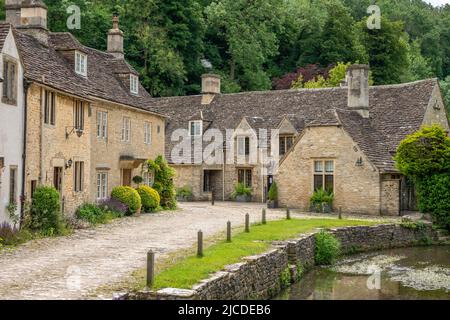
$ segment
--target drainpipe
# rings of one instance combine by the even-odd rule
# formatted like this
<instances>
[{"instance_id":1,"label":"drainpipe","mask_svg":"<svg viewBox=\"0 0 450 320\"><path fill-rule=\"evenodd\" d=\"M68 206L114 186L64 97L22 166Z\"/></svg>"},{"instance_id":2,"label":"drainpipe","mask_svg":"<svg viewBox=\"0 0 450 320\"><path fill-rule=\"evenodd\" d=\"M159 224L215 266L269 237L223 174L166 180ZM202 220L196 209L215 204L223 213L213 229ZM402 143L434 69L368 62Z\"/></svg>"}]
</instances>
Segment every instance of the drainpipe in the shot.
<instances>
[{"instance_id":1,"label":"drainpipe","mask_svg":"<svg viewBox=\"0 0 450 320\"><path fill-rule=\"evenodd\" d=\"M225 147L223 147L222 150L222 160L223 170L222 177L222 201L225 201L225 160Z\"/></svg>"},{"instance_id":2,"label":"drainpipe","mask_svg":"<svg viewBox=\"0 0 450 320\"><path fill-rule=\"evenodd\" d=\"M19 228L21 228L24 217L24 205L26 200L25 196L26 196L26 154L27 130L27 107L28 109L27 101L28 89L32 83L24 78L23 87L23 92L24 108L23 113L24 111L23 122L23 143L22 166L22 185L21 200L20 221Z\"/></svg>"}]
</instances>

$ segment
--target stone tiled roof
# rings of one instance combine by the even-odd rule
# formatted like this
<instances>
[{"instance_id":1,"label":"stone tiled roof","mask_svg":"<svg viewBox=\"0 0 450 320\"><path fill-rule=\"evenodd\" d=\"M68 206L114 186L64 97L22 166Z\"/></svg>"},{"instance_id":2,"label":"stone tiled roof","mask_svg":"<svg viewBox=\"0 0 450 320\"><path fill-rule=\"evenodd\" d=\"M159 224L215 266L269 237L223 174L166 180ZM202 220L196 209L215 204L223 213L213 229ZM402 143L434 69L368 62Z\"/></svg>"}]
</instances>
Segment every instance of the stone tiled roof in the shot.
<instances>
[{"instance_id":1,"label":"stone tiled roof","mask_svg":"<svg viewBox=\"0 0 450 320\"><path fill-rule=\"evenodd\" d=\"M201 105L201 96L178 97L154 99L155 109L166 114L169 118L166 127L166 155L170 162L170 153L174 145L170 139L173 131L180 128L188 129L189 120L202 112L204 119L213 119L213 121L204 126L204 130L211 128L216 128L222 130L236 128L244 117L255 130L260 128L275 129L286 116L299 133L307 126L337 125L342 127L348 132L374 165L382 171L395 171L393 164L391 152L395 150L402 139L419 128L424 118L426 108L430 100L434 88L437 84L437 79L430 79L407 84L384 86L374 86L369 88L370 104L370 119L364 119L355 112L348 112L347 107L347 88L306 89L242 93L234 94L223 94L217 95L210 105Z\"/></svg>"},{"instance_id":2,"label":"stone tiled roof","mask_svg":"<svg viewBox=\"0 0 450 320\"><path fill-rule=\"evenodd\" d=\"M119 73L125 73L138 74L126 61L117 58L111 54L103 52L84 46L69 33L49 33L48 46L43 45L33 37L16 30L14 32L21 57L24 64L25 75L27 79L76 96L88 99L97 98L151 112L158 113L151 107L153 98L140 84L138 96L130 93L129 86L129 79L121 80ZM76 72L72 61L65 57L64 52L77 50L87 54L87 77L80 76Z\"/></svg>"},{"instance_id":3,"label":"stone tiled roof","mask_svg":"<svg viewBox=\"0 0 450 320\"><path fill-rule=\"evenodd\" d=\"M11 27L9 23L0 23L0 52L3 48L4 42L5 41Z\"/></svg>"}]
</instances>

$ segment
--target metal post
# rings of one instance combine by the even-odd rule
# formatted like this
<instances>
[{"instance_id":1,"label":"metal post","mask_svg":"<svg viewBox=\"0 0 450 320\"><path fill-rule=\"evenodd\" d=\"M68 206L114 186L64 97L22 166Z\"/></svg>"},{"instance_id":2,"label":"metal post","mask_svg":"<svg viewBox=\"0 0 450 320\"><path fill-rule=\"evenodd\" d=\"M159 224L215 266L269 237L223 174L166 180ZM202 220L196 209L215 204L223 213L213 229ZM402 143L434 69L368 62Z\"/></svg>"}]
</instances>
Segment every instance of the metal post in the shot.
<instances>
[{"instance_id":1,"label":"metal post","mask_svg":"<svg viewBox=\"0 0 450 320\"><path fill-rule=\"evenodd\" d=\"M286 208L286 219L289 220L291 219L290 210L289 208Z\"/></svg>"},{"instance_id":2,"label":"metal post","mask_svg":"<svg viewBox=\"0 0 450 320\"><path fill-rule=\"evenodd\" d=\"M245 217L245 232L248 233L250 232L250 225L249 218L249 214L247 213Z\"/></svg>"},{"instance_id":3,"label":"metal post","mask_svg":"<svg viewBox=\"0 0 450 320\"><path fill-rule=\"evenodd\" d=\"M155 254L151 249L147 254L147 287L151 288L152 287L154 283L155 267Z\"/></svg>"},{"instance_id":4,"label":"metal post","mask_svg":"<svg viewBox=\"0 0 450 320\"><path fill-rule=\"evenodd\" d=\"M262 210L262 224L265 225L267 223L266 218L266 210L264 207Z\"/></svg>"},{"instance_id":5,"label":"metal post","mask_svg":"<svg viewBox=\"0 0 450 320\"><path fill-rule=\"evenodd\" d=\"M229 220L227 223L227 242L231 242L231 223Z\"/></svg>"},{"instance_id":6,"label":"metal post","mask_svg":"<svg viewBox=\"0 0 450 320\"><path fill-rule=\"evenodd\" d=\"M203 233L200 229L198 232L198 241L197 256L199 257L203 257Z\"/></svg>"}]
</instances>

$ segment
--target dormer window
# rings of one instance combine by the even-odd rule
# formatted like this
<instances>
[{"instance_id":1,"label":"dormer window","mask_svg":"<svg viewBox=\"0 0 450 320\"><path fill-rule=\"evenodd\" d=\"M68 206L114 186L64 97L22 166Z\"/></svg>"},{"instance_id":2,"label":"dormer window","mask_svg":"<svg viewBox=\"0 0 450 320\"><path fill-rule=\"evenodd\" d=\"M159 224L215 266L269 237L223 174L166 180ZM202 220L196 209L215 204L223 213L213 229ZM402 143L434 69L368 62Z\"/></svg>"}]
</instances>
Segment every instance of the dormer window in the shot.
<instances>
[{"instance_id":1,"label":"dormer window","mask_svg":"<svg viewBox=\"0 0 450 320\"><path fill-rule=\"evenodd\" d=\"M190 124L190 135L193 136L201 136L202 134L202 121L191 121Z\"/></svg>"},{"instance_id":2,"label":"dormer window","mask_svg":"<svg viewBox=\"0 0 450 320\"><path fill-rule=\"evenodd\" d=\"M139 81L138 76L131 74L130 77L130 92L137 95L139 92Z\"/></svg>"},{"instance_id":3,"label":"dormer window","mask_svg":"<svg viewBox=\"0 0 450 320\"><path fill-rule=\"evenodd\" d=\"M87 76L87 55L84 54L78 51L76 51L75 54L75 72L80 75L85 76Z\"/></svg>"}]
</instances>

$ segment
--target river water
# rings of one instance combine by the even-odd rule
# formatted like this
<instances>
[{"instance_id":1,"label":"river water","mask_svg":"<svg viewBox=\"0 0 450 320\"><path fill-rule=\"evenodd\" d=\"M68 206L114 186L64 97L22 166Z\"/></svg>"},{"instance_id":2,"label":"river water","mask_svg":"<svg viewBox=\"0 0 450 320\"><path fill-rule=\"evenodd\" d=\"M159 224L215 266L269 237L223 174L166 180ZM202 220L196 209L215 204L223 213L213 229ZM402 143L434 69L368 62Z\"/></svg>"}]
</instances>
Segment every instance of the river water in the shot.
<instances>
[{"instance_id":1,"label":"river water","mask_svg":"<svg viewBox=\"0 0 450 320\"><path fill-rule=\"evenodd\" d=\"M373 253L355 255L341 260L331 267L317 267L304 275L301 281L283 292L277 299L304 300L386 300L430 299L450 300L450 246L432 246L428 247L405 248L380 251Z\"/></svg>"}]
</instances>

